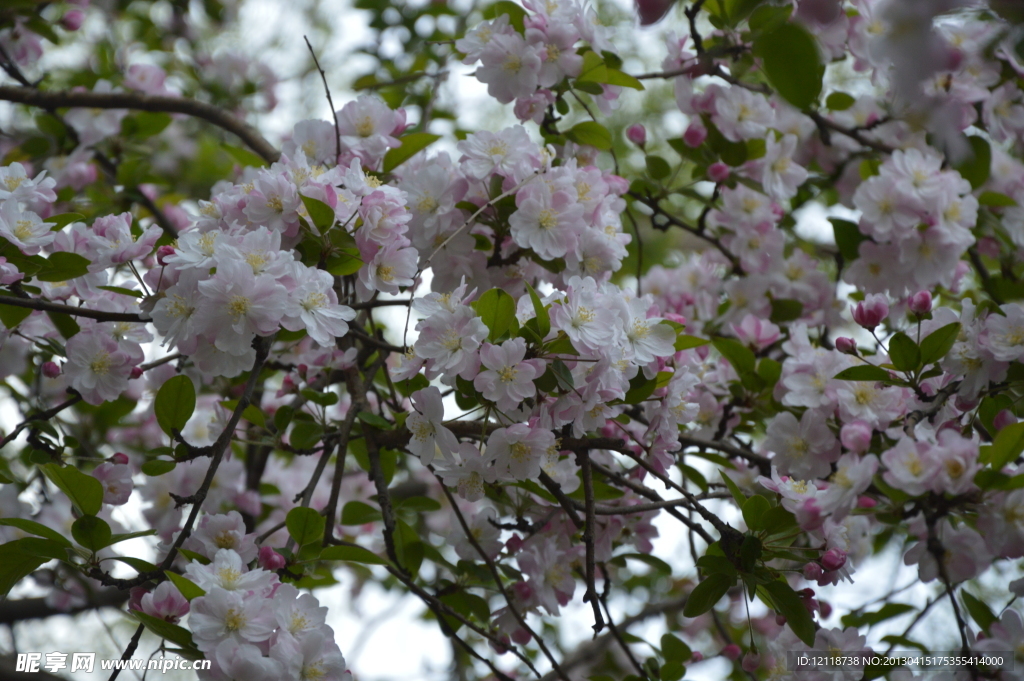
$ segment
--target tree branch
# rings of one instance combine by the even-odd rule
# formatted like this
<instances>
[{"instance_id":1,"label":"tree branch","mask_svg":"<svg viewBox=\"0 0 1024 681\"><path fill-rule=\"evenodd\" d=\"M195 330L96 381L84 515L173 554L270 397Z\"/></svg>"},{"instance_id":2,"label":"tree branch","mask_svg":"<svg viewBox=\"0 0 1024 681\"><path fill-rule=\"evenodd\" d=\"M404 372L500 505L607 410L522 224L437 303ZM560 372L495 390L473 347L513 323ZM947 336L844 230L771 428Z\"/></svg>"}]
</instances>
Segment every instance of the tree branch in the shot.
<instances>
[{"instance_id":1,"label":"tree branch","mask_svg":"<svg viewBox=\"0 0 1024 681\"><path fill-rule=\"evenodd\" d=\"M117 92L113 93L58 91L45 92L26 87L0 86L0 100L13 102L46 109L65 108L127 109L158 112L179 113L202 119L235 135L270 164L279 159L280 153L253 127L217 106L187 98L146 94L137 92Z\"/></svg>"},{"instance_id":2,"label":"tree branch","mask_svg":"<svg viewBox=\"0 0 1024 681\"><path fill-rule=\"evenodd\" d=\"M34 298L21 298L2 294L0 298L0 305L5 305L42 311L64 313L69 315L93 319L102 322L136 322L140 323L150 321L138 313L123 313L95 310L56 303Z\"/></svg>"}]
</instances>

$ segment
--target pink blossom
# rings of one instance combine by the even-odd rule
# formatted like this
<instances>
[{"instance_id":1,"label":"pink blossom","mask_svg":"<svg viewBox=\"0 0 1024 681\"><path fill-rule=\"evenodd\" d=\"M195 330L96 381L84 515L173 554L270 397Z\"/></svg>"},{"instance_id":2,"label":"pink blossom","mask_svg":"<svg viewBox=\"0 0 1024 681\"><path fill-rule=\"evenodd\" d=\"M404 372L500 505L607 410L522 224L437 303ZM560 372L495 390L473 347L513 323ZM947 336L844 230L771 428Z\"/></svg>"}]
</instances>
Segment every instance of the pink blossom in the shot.
<instances>
[{"instance_id":1,"label":"pink blossom","mask_svg":"<svg viewBox=\"0 0 1024 681\"><path fill-rule=\"evenodd\" d=\"M176 624L183 616L189 612L189 603L172 582L166 581L161 583L151 592L147 593L141 597L139 609L146 614Z\"/></svg>"},{"instance_id":2,"label":"pink blossom","mask_svg":"<svg viewBox=\"0 0 1024 681\"><path fill-rule=\"evenodd\" d=\"M103 502L112 505L124 505L130 497L133 489L132 473L128 465L105 462L96 467L91 474L102 483L104 493Z\"/></svg>"},{"instance_id":3,"label":"pink blossom","mask_svg":"<svg viewBox=\"0 0 1024 681\"><path fill-rule=\"evenodd\" d=\"M780 328L776 325L751 314L747 314L738 325L732 323L731 328L741 342L759 351L775 343L780 337Z\"/></svg>"}]
</instances>

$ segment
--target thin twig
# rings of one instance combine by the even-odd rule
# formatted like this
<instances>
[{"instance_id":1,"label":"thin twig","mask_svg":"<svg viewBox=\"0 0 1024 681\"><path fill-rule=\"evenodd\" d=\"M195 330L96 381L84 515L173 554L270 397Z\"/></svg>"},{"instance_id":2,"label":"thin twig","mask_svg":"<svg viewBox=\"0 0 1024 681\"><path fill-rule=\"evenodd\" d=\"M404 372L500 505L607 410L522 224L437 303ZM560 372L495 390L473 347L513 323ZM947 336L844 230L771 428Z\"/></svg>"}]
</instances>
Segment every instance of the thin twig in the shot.
<instances>
[{"instance_id":1,"label":"thin twig","mask_svg":"<svg viewBox=\"0 0 1024 681\"><path fill-rule=\"evenodd\" d=\"M321 76L329 105L332 113L334 124L336 140L336 159L340 157L342 152L341 147L341 134L336 111L333 102L332 96L327 82L326 75L323 69L320 65L317 57L307 36L303 36L315 65Z\"/></svg>"}]
</instances>

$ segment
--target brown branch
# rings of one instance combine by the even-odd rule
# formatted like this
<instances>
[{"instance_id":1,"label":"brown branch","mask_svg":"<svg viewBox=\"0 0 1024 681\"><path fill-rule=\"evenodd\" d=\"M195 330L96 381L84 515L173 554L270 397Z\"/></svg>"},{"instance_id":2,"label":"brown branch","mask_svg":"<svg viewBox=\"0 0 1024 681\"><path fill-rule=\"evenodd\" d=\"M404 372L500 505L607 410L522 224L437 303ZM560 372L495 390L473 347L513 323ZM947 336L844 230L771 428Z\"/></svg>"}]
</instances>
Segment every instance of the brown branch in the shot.
<instances>
[{"instance_id":1,"label":"brown branch","mask_svg":"<svg viewBox=\"0 0 1024 681\"><path fill-rule=\"evenodd\" d=\"M82 400L82 396L72 389L67 389L74 394L72 397L58 405L49 409L27 417L8 435L0 441L0 449L1 449L16 438L19 434L33 422L38 421L48 421L65 409L72 406Z\"/></svg>"},{"instance_id":2,"label":"brown branch","mask_svg":"<svg viewBox=\"0 0 1024 681\"><path fill-rule=\"evenodd\" d=\"M321 77L330 109L332 113L335 131L336 143L336 154L335 165L337 162L337 158L340 158L342 152L341 147L341 135L337 116L337 112L333 103L331 92L328 85L325 72L321 66L310 42L307 36L303 36L314 62L315 66Z\"/></svg>"},{"instance_id":3,"label":"brown branch","mask_svg":"<svg viewBox=\"0 0 1024 681\"><path fill-rule=\"evenodd\" d=\"M582 528L584 524L576 511L576 506L579 504L570 499L561 488L562 487L545 472L541 471L538 479L558 501L567 514L574 525L578 529Z\"/></svg>"},{"instance_id":4,"label":"brown branch","mask_svg":"<svg viewBox=\"0 0 1024 681\"><path fill-rule=\"evenodd\" d=\"M69 315L93 319L102 322L144 322L149 321L138 313L127 313L109 312L71 306L33 298L21 298L2 294L0 298L0 305L5 305L49 312L65 313Z\"/></svg>"},{"instance_id":5,"label":"brown branch","mask_svg":"<svg viewBox=\"0 0 1024 681\"><path fill-rule=\"evenodd\" d=\"M217 106L196 100L179 97L146 94L137 92L117 92L113 93L58 91L45 92L26 87L0 86L0 100L8 101L46 109L65 108L127 109L157 112L179 113L202 119L235 135L267 162L272 163L280 157L280 153L253 127Z\"/></svg>"},{"instance_id":6,"label":"brown branch","mask_svg":"<svg viewBox=\"0 0 1024 681\"><path fill-rule=\"evenodd\" d=\"M600 633L605 625L595 584L596 579L595 560L595 534L596 518L594 504L594 496L592 466L588 449L584 449L577 454L577 461L581 468L583 489L584 490L586 522L583 534L583 539L585 546L585 577L587 588L583 601L591 603L594 613L595 623L593 627L595 635Z\"/></svg>"},{"instance_id":7,"label":"brown branch","mask_svg":"<svg viewBox=\"0 0 1024 681\"><path fill-rule=\"evenodd\" d=\"M72 615L86 611L104 607L119 607L128 600L129 593L116 589L101 589L92 594L85 604L77 605L65 610L56 608L50 605L45 597L7 600L0 603L0 624L9 624L34 619L41 619L56 615Z\"/></svg>"}]
</instances>

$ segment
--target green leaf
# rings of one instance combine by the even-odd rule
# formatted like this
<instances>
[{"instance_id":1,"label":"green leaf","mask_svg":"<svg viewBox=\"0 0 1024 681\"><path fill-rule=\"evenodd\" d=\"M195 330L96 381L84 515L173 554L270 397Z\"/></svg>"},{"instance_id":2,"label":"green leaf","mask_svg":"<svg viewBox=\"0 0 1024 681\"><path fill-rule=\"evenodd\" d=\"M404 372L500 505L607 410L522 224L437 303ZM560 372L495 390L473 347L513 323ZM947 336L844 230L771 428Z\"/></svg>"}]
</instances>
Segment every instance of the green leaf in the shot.
<instances>
[{"instance_id":1,"label":"green leaf","mask_svg":"<svg viewBox=\"0 0 1024 681\"><path fill-rule=\"evenodd\" d=\"M343 525L363 525L375 522L380 521L382 517L380 511L363 502L357 501L352 501L345 504L342 510L340 523Z\"/></svg>"},{"instance_id":2,"label":"green leaf","mask_svg":"<svg viewBox=\"0 0 1024 681\"><path fill-rule=\"evenodd\" d=\"M33 572L44 563L48 562L49 558L40 557L26 550L26 546L31 542L29 538L17 540L0 545L0 598L5 598L12 588L25 577Z\"/></svg>"},{"instance_id":3,"label":"green leaf","mask_svg":"<svg viewBox=\"0 0 1024 681\"><path fill-rule=\"evenodd\" d=\"M131 539L142 537L154 536L156 532L155 528L154 529L146 530L127 533L116 533L111 536L110 545Z\"/></svg>"},{"instance_id":4,"label":"green leaf","mask_svg":"<svg viewBox=\"0 0 1024 681\"><path fill-rule=\"evenodd\" d=\"M68 314L48 311L47 315L63 338L68 339L74 336L80 331L80 327L73 317Z\"/></svg>"},{"instance_id":5,"label":"green leaf","mask_svg":"<svg viewBox=\"0 0 1024 681\"><path fill-rule=\"evenodd\" d=\"M755 494L747 499L742 508L742 514L747 527L752 531L757 531L765 529L764 521L764 517L772 507L769 501L763 495Z\"/></svg>"},{"instance_id":6,"label":"green leaf","mask_svg":"<svg viewBox=\"0 0 1024 681\"><path fill-rule=\"evenodd\" d=\"M398 520L395 535L395 551L399 562L411 575L416 576L425 554L424 544L414 529L402 520Z\"/></svg>"},{"instance_id":7,"label":"green leaf","mask_svg":"<svg viewBox=\"0 0 1024 681\"><path fill-rule=\"evenodd\" d=\"M714 606L728 591L735 584L735 579L724 574L716 573L708 576L693 589L687 599L683 612L684 616L693 618L711 610Z\"/></svg>"},{"instance_id":8,"label":"green leaf","mask_svg":"<svg viewBox=\"0 0 1024 681\"><path fill-rule=\"evenodd\" d=\"M348 276L356 273L362 268L364 264L360 257L358 249L353 248L344 248L331 253L326 262L324 267L326 271L335 276Z\"/></svg>"},{"instance_id":9,"label":"green leaf","mask_svg":"<svg viewBox=\"0 0 1024 681\"><path fill-rule=\"evenodd\" d=\"M103 520L92 515L86 515L77 519L72 526L72 535L78 544L94 553L111 544L112 533L108 524Z\"/></svg>"},{"instance_id":10,"label":"green leaf","mask_svg":"<svg viewBox=\"0 0 1024 681\"><path fill-rule=\"evenodd\" d=\"M183 429L193 413L196 405L196 395L194 386L191 379L184 375L177 375L167 380L158 391L154 404L154 411L158 424L166 434L171 435L173 430Z\"/></svg>"},{"instance_id":11,"label":"green leaf","mask_svg":"<svg viewBox=\"0 0 1024 681\"><path fill-rule=\"evenodd\" d=\"M798 109L806 110L816 103L821 92L824 69L816 40L807 30L794 23L786 23L755 38L753 49L755 56L761 58L763 69L771 84L782 97Z\"/></svg>"},{"instance_id":12,"label":"green leaf","mask_svg":"<svg viewBox=\"0 0 1024 681\"><path fill-rule=\"evenodd\" d=\"M641 371L630 381L629 386L630 386L623 399L626 404L638 404L648 399L657 387L657 383L656 379L647 379Z\"/></svg>"},{"instance_id":13,"label":"green leaf","mask_svg":"<svg viewBox=\"0 0 1024 681\"><path fill-rule=\"evenodd\" d=\"M152 632L158 636L167 640L187 650L195 649L191 634L188 630L159 618L136 611L132 611L132 615L142 623Z\"/></svg>"},{"instance_id":14,"label":"green leaf","mask_svg":"<svg viewBox=\"0 0 1024 681\"><path fill-rule=\"evenodd\" d=\"M612 146L612 137L610 132L601 124L591 121L585 121L575 125L565 133L566 137L580 145L592 146L597 149L605 151L610 150Z\"/></svg>"},{"instance_id":15,"label":"green leaf","mask_svg":"<svg viewBox=\"0 0 1024 681\"><path fill-rule=\"evenodd\" d=\"M671 168L668 162L660 156L652 155L647 155L645 161L648 174L655 180L661 180L668 177L671 173Z\"/></svg>"},{"instance_id":16,"label":"green leaf","mask_svg":"<svg viewBox=\"0 0 1024 681\"><path fill-rule=\"evenodd\" d=\"M645 90L643 84L636 78L616 68L607 67L606 73L607 73L605 82L610 85L626 87L640 91Z\"/></svg>"},{"instance_id":17,"label":"green leaf","mask_svg":"<svg viewBox=\"0 0 1024 681\"><path fill-rule=\"evenodd\" d=\"M574 81L577 88L586 91L590 91L583 85L588 83L595 84L606 83L608 76L608 71L606 63L596 52L591 50L583 53L583 62L580 68L579 74ZM599 86L594 94L599 94L603 91Z\"/></svg>"},{"instance_id":18,"label":"green leaf","mask_svg":"<svg viewBox=\"0 0 1024 681\"><path fill-rule=\"evenodd\" d=\"M900 371L909 372L915 371L921 366L921 351L917 344L908 336L902 332L898 332L890 339L889 348L890 357L894 366Z\"/></svg>"},{"instance_id":19,"label":"green leaf","mask_svg":"<svg viewBox=\"0 0 1024 681\"><path fill-rule=\"evenodd\" d=\"M978 198L979 204L991 207L1012 207L1018 205L1017 201L1010 197L1004 194L992 191L984 191ZM54 219L49 217L48 222Z\"/></svg>"},{"instance_id":20,"label":"green leaf","mask_svg":"<svg viewBox=\"0 0 1024 681\"><path fill-rule=\"evenodd\" d=\"M519 33L524 33L524 21L527 15L526 11L518 4L509 0L500 0L482 10L484 20L494 19L502 15L509 15L510 23Z\"/></svg>"},{"instance_id":21,"label":"green leaf","mask_svg":"<svg viewBox=\"0 0 1024 681\"><path fill-rule=\"evenodd\" d=\"M165 571L165 575L174 585L186 600L191 601L195 598L206 595L206 591L187 578L179 574L169 571Z\"/></svg>"},{"instance_id":22,"label":"green leaf","mask_svg":"<svg viewBox=\"0 0 1024 681\"><path fill-rule=\"evenodd\" d=\"M140 470L146 475L156 477L167 473L173 470L176 466L176 462L164 459L155 459L143 463Z\"/></svg>"},{"instance_id":23,"label":"green leaf","mask_svg":"<svg viewBox=\"0 0 1024 681\"><path fill-rule=\"evenodd\" d=\"M967 138L974 153L967 159L954 167L966 179L970 182L972 189L977 189L987 181L990 175L992 158L991 148L987 140L979 136L971 136Z\"/></svg>"},{"instance_id":24,"label":"green leaf","mask_svg":"<svg viewBox=\"0 0 1024 681\"><path fill-rule=\"evenodd\" d=\"M667 633L661 636L661 651L663 656L667 662L673 662L684 663L690 660L692 656L692 651L688 645L672 633Z\"/></svg>"},{"instance_id":25,"label":"green leaf","mask_svg":"<svg viewBox=\"0 0 1024 681\"><path fill-rule=\"evenodd\" d=\"M771 300L771 305L770 322L777 324L793 321L799 319L803 313L803 303L797 300L780 298Z\"/></svg>"},{"instance_id":26,"label":"green leaf","mask_svg":"<svg viewBox=\"0 0 1024 681\"><path fill-rule=\"evenodd\" d=\"M547 310L536 291L528 282L524 282L531 300L537 322L537 330L542 340L550 333L550 318Z\"/></svg>"},{"instance_id":27,"label":"green leaf","mask_svg":"<svg viewBox=\"0 0 1024 681\"><path fill-rule=\"evenodd\" d=\"M82 515L96 515L102 507L103 493L102 483L97 479L82 472L71 466L62 466L56 463L50 463L39 466L48 479L61 489Z\"/></svg>"},{"instance_id":28,"label":"green leaf","mask_svg":"<svg viewBox=\"0 0 1024 681\"><path fill-rule=\"evenodd\" d=\"M389 173L408 159L440 138L440 135L422 132L413 132L400 138L401 146L388 150L384 157L383 168L383 173Z\"/></svg>"},{"instance_id":29,"label":"green leaf","mask_svg":"<svg viewBox=\"0 0 1024 681\"><path fill-rule=\"evenodd\" d=\"M888 371L879 367L867 365L863 365L848 368L838 373L834 378L840 380L863 381L892 381L891 377Z\"/></svg>"},{"instance_id":30,"label":"green leaf","mask_svg":"<svg viewBox=\"0 0 1024 681\"><path fill-rule=\"evenodd\" d=\"M716 337L711 341L714 346L733 367L738 374L742 374L755 371L755 366L756 358L752 351L737 340L728 338Z\"/></svg>"},{"instance_id":31,"label":"green leaf","mask_svg":"<svg viewBox=\"0 0 1024 681\"><path fill-rule=\"evenodd\" d=\"M337 393L328 391L324 392L308 388L300 390L300 393L304 398L313 403L323 407L332 406L338 403L339 399Z\"/></svg>"},{"instance_id":32,"label":"green leaf","mask_svg":"<svg viewBox=\"0 0 1024 681\"><path fill-rule=\"evenodd\" d=\"M389 561L364 548L357 546L330 546L323 549L320 555L320 560L336 560L369 564L387 565Z\"/></svg>"},{"instance_id":33,"label":"green leaf","mask_svg":"<svg viewBox=\"0 0 1024 681\"><path fill-rule=\"evenodd\" d=\"M856 99L852 96L844 92L832 92L826 99L826 105L829 110L834 111L844 111L850 108L856 103Z\"/></svg>"},{"instance_id":34,"label":"green leaf","mask_svg":"<svg viewBox=\"0 0 1024 681\"><path fill-rule=\"evenodd\" d=\"M325 525L325 518L316 511L307 507L297 507L290 510L286 517L286 526L290 535L299 547L318 540L323 537Z\"/></svg>"},{"instance_id":35,"label":"green leaf","mask_svg":"<svg viewBox=\"0 0 1024 681\"><path fill-rule=\"evenodd\" d=\"M921 362L924 367L939 361L945 357L957 340L961 327L958 321L939 328L931 333L922 340L920 346Z\"/></svg>"},{"instance_id":36,"label":"green leaf","mask_svg":"<svg viewBox=\"0 0 1024 681\"><path fill-rule=\"evenodd\" d=\"M769 595L775 610L786 618L787 624L796 635L807 645L813 647L815 635L814 623L808 610L804 605L803 600L785 581L775 580L761 586Z\"/></svg>"},{"instance_id":37,"label":"green leaf","mask_svg":"<svg viewBox=\"0 0 1024 681\"><path fill-rule=\"evenodd\" d=\"M500 289L494 288L485 292L472 306L489 330L488 338L492 343L510 331L516 319L516 304L512 296Z\"/></svg>"},{"instance_id":38,"label":"green leaf","mask_svg":"<svg viewBox=\"0 0 1024 681\"><path fill-rule=\"evenodd\" d=\"M300 194L300 198L305 206L306 210L317 229L322 233L329 231L336 221L336 215L334 210L328 205L322 201Z\"/></svg>"},{"instance_id":39,"label":"green leaf","mask_svg":"<svg viewBox=\"0 0 1024 681\"><path fill-rule=\"evenodd\" d=\"M680 681L686 673L686 667L680 663L676 662L668 662L661 666L659 673L661 681Z\"/></svg>"},{"instance_id":40,"label":"green leaf","mask_svg":"<svg viewBox=\"0 0 1024 681\"><path fill-rule=\"evenodd\" d=\"M18 518L0 518L0 526L7 526L14 527L28 533L49 539L62 544L69 548L72 546L71 542L58 532L49 527L37 522L31 520Z\"/></svg>"},{"instance_id":41,"label":"green leaf","mask_svg":"<svg viewBox=\"0 0 1024 681\"><path fill-rule=\"evenodd\" d=\"M109 291L123 295L129 296L135 298L144 297L143 293L139 291L117 286L99 286L98 289Z\"/></svg>"},{"instance_id":42,"label":"green leaf","mask_svg":"<svg viewBox=\"0 0 1024 681\"><path fill-rule=\"evenodd\" d=\"M46 259L46 263L35 275L40 281L49 282L61 282L70 280L87 274L90 261L82 256L75 253L65 252L54 252Z\"/></svg>"},{"instance_id":43,"label":"green leaf","mask_svg":"<svg viewBox=\"0 0 1024 681\"><path fill-rule=\"evenodd\" d=\"M877 611L861 613L852 613L842 616L841 621L844 627L854 627L871 626L906 613L917 609L913 606L901 603L887 603Z\"/></svg>"},{"instance_id":44,"label":"green leaf","mask_svg":"<svg viewBox=\"0 0 1024 681\"><path fill-rule=\"evenodd\" d=\"M269 165L264 159L250 150L224 143L221 146L232 158L236 162L243 167L248 166L260 168Z\"/></svg>"},{"instance_id":45,"label":"green leaf","mask_svg":"<svg viewBox=\"0 0 1024 681\"><path fill-rule=\"evenodd\" d=\"M58 231L67 225L73 222L85 221L85 216L79 213L65 213L51 216L45 219L45 222L55 225L51 229L51 231Z\"/></svg>"},{"instance_id":46,"label":"green leaf","mask_svg":"<svg viewBox=\"0 0 1024 681\"><path fill-rule=\"evenodd\" d=\"M9 296L0 295L0 321L6 329L14 329L25 319L32 314L32 309L25 307L18 307L4 304L4 300Z\"/></svg>"},{"instance_id":47,"label":"green leaf","mask_svg":"<svg viewBox=\"0 0 1024 681\"><path fill-rule=\"evenodd\" d=\"M300 450L308 450L313 449L322 438L324 431L323 427L318 423L302 421L295 424L291 431L289 438L290 445L294 448Z\"/></svg>"},{"instance_id":48,"label":"green leaf","mask_svg":"<svg viewBox=\"0 0 1024 681\"><path fill-rule=\"evenodd\" d=\"M388 420L381 416L367 411L360 411L357 415L358 419L363 423L378 429L385 430L391 429L392 425Z\"/></svg>"},{"instance_id":49,"label":"green leaf","mask_svg":"<svg viewBox=\"0 0 1024 681\"><path fill-rule=\"evenodd\" d=\"M859 246L861 242L867 240L867 236L861 233L857 225L852 222L836 218L829 219L833 226L835 240L839 251L842 256L847 262L851 262L855 260L859 257Z\"/></svg>"},{"instance_id":50,"label":"green leaf","mask_svg":"<svg viewBox=\"0 0 1024 681\"><path fill-rule=\"evenodd\" d=\"M998 432L991 446L981 448L979 459L982 463L990 464L993 470L999 471L1007 464L1017 459L1024 450L1024 421L1004 427Z\"/></svg>"},{"instance_id":51,"label":"green leaf","mask_svg":"<svg viewBox=\"0 0 1024 681\"><path fill-rule=\"evenodd\" d=\"M961 595L965 606L971 616L984 631L988 634L992 624L996 623L998 619L989 607L985 603L966 591L961 590Z\"/></svg>"},{"instance_id":52,"label":"green leaf","mask_svg":"<svg viewBox=\"0 0 1024 681\"><path fill-rule=\"evenodd\" d=\"M711 341L707 339L703 339L695 336L679 334L674 344L674 348L677 352L709 344Z\"/></svg>"},{"instance_id":53,"label":"green leaf","mask_svg":"<svg viewBox=\"0 0 1024 681\"><path fill-rule=\"evenodd\" d=\"M720 471L720 476L736 502L741 508L745 505L747 498L739 487L732 478L723 472Z\"/></svg>"}]
</instances>

